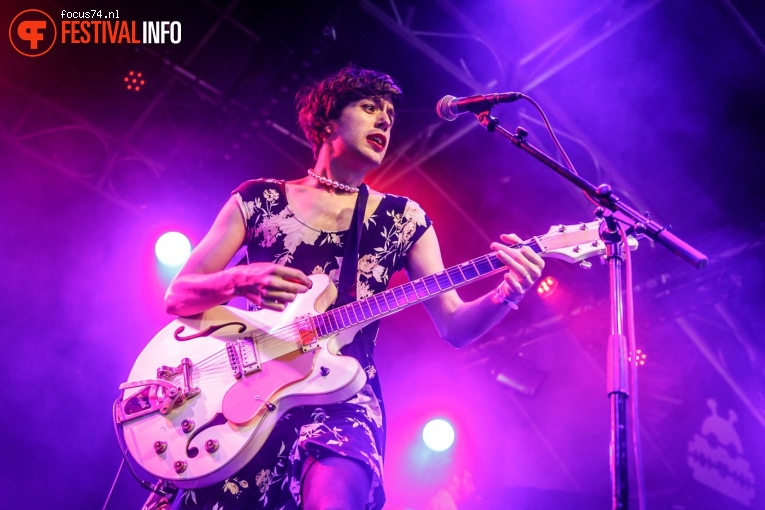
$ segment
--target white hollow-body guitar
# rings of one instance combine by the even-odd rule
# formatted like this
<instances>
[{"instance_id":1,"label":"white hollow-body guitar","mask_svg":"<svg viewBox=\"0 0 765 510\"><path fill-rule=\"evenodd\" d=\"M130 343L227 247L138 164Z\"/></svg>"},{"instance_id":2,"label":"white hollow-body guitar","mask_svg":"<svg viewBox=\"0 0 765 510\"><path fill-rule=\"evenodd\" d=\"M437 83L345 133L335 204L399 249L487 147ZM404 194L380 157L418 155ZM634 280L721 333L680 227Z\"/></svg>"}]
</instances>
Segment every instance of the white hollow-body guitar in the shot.
<instances>
[{"instance_id":1,"label":"white hollow-body guitar","mask_svg":"<svg viewBox=\"0 0 765 510\"><path fill-rule=\"evenodd\" d=\"M292 407L306 404L317 405L347 400L366 385L366 374L354 358L337 354L364 325L436 295L507 269L495 254L491 253L346 305L327 311L336 298L337 291L327 275L312 275L313 287L280 312L261 310L252 312L221 305L191 318L177 318L156 334L137 358L126 382L120 385L121 394L115 408L115 417L124 447L141 467L160 479L182 488L197 488L227 479L247 464L263 446L279 417ZM552 227L548 233L521 243L543 256L575 262L606 252L598 230L600 220L578 225ZM637 239L629 238L630 249L637 248Z\"/></svg>"}]
</instances>

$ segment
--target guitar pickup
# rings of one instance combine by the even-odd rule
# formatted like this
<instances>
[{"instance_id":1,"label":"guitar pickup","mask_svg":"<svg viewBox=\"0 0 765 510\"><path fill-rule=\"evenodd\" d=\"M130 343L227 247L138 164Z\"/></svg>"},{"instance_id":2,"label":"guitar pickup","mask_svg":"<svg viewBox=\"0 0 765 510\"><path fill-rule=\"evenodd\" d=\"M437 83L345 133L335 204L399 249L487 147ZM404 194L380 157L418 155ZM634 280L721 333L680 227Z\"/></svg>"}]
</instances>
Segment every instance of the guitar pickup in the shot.
<instances>
[{"instance_id":1,"label":"guitar pickup","mask_svg":"<svg viewBox=\"0 0 765 510\"><path fill-rule=\"evenodd\" d=\"M300 346L303 353L319 348L318 335L311 315L307 315L296 318L295 324L298 329Z\"/></svg>"}]
</instances>

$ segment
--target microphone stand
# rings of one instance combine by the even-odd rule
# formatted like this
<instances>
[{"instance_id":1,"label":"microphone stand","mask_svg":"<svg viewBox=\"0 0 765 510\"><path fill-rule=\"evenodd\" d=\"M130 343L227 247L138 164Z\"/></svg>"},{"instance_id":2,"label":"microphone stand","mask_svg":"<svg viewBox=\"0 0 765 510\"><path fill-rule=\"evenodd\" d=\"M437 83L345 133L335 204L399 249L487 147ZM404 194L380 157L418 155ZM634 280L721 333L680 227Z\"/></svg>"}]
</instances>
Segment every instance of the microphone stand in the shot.
<instances>
[{"instance_id":1,"label":"microphone stand","mask_svg":"<svg viewBox=\"0 0 765 510\"><path fill-rule=\"evenodd\" d=\"M624 247L620 223L627 226L627 233L641 234L664 246L684 260L699 269L703 268L709 260L705 255L672 234L666 228L622 202L613 192L609 184L602 184L596 187L525 141L529 132L519 126L514 134L500 126L498 119L492 116L489 109L475 114L480 124L490 132L497 132L505 137L518 148L523 150L581 189L599 206L596 214L604 220L600 228L600 236L606 246L606 258L609 264L611 323L607 359L608 371L607 390L611 403L611 429L609 455L611 478L611 498L613 510L627 510L629 501L626 402L629 395L627 338L625 324L622 276L624 257Z\"/></svg>"}]
</instances>

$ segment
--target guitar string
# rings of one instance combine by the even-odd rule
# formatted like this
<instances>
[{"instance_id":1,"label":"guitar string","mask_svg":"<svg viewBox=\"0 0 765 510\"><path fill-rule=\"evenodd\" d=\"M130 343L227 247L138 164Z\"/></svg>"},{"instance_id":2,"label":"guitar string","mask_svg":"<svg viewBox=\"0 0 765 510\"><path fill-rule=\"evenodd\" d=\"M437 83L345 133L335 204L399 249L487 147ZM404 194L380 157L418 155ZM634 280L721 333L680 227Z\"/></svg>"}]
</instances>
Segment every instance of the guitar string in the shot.
<instances>
[{"instance_id":1,"label":"guitar string","mask_svg":"<svg viewBox=\"0 0 765 510\"><path fill-rule=\"evenodd\" d=\"M283 355L299 350L299 329L297 325L294 324L277 329L270 333L263 333L253 336L253 341L257 344L257 348L261 353L280 348L285 352L278 352L271 356L270 359L275 359ZM227 349L223 348L215 352L200 362L196 363L192 369L192 375L199 377L220 374L224 374L232 370ZM341 322L346 321L340 316ZM343 327L347 327L343 323Z\"/></svg>"},{"instance_id":2,"label":"guitar string","mask_svg":"<svg viewBox=\"0 0 765 510\"><path fill-rule=\"evenodd\" d=\"M391 311L397 311L420 300L414 283L420 282L426 285L425 290L430 295L423 277L414 282L410 282L374 295L374 301L370 300L368 305L373 317L366 318L361 301L357 301L363 319L359 320L356 312L353 308L352 303L335 309L334 313L326 312L313 317L325 316L330 328L334 329L331 319L341 327L336 330L344 329ZM300 345L300 329L297 321L270 332L264 332L258 335L253 335L252 339L257 345L258 351L266 351L280 347L284 348L292 345ZM228 353L225 348L212 354L193 366L192 373L199 377L219 373L224 374L231 369ZM434 277L439 288L439 293L454 287L449 270L458 269L466 281L473 281L475 277L467 279L459 266L455 266L430 276ZM377 299L386 294L392 297L397 306L390 307L387 297L382 298L388 310L383 310ZM404 293L405 304L400 306L395 293L397 289ZM290 348L271 357L271 359L297 351L300 347ZM491 257L497 254L488 254L469 261L475 267L475 260L484 259L491 263ZM409 295L404 287L408 285L415 292L415 301L409 301ZM512 247L519 248L524 245L537 244L531 239ZM439 277L449 279L446 288L441 288ZM346 325L343 310L351 323ZM488 276L489 272L483 274L479 272L478 277ZM377 311L372 308L373 303Z\"/></svg>"},{"instance_id":3,"label":"guitar string","mask_svg":"<svg viewBox=\"0 0 765 510\"><path fill-rule=\"evenodd\" d=\"M298 350L300 343L299 338L300 328L296 322L270 332L253 335L252 339L257 345L258 351L283 350L285 352L277 352L273 358ZM406 290L401 287L408 285L414 289L414 281L383 292L375 296L375 301L369 300L368 305L373 317L378 316L389 311L403 308L412 303L409 299ZM367 318L363 306L358 305L363 320L358 320L358 315L350 304L336 309L334 313L324 312L323 314L332 329L332 319L343 329L372 318ZM229 356L225 348L214 353L198 363L194 367L193 373L199 374L230 370ZM397 306L390 308L387 298L382 298L388 310L383 310L377 299L386 293L392 297ZM397 289L403 291L406 304L400 306L394 292ZM438 275L447 277L451 283L447 287L452 287L448 269L433 276L437 279ZM343 311L351 323L347 325ZM478 258L489 259L489 254ZM415 290L415 297L417 302L418 298ZM284 346L289 348L284 350Z\"/></svg>"},{"instance_id":4,"label":"guitar string","mask_svg":"<svg viewBox=\"0 0 765 510\"><path fill-rule=\"evenodd\" d=\"M340 307L331 312L325 312L314 317L326 316L325 328L328 322L330 328L334 329L333 322L341 327L337 329L344 329L381 315L392 310L403 308L412 303L419 300L413 281L393 289L389 289L374 296L375 300L369 300L367 304L372 316L367 318L364 307L359 303L358 308L363 320L359 320L357 312L351 304ZM284 352L277 352L275 358L299 349L300 328L298 322L294 322L271 332L265 332L251 336L260 351L278 350L284 350ZM221 368L228 371L228 354L225 348L218 351L196 364L194 368L199 373L220 370ZM451 278L447 269L435 275L439 290L444 290L452 287ZM378 299L387 293L397 305L391 308L388 298L382 297L387 310L383 310ZM404 293L405 305L399 305L395 293L396 288ZM438 283L438 276L446 276L449 282L444 289ZM415 299L410 301L409 296L414 289ZM485 255L477 258L490 260L490 255ZM408 286L413 287L407 292L403 287ZM456 266L461 274L462 269ZM350 324L346 324L346 316Z\"/></svg>"},{"instance_id":5,"label":"guitar string","mask_svg":"<svg viewBox=\"0 0 765 510\"><path fill-rule=\"evenodd\" d=\"M271 332L253 336L253 340L258 346L258 350L262 352L272 350L276 346L286 347L290 344L289 340L295 339L300 329L295 323L282 327ZM192 370L192 375L196 375L197 377L208 376L218 373L224 374L232 370L227 349L223 348L215 352L206 358L195 364ZM282 353L278 353L272 359L288 353L296 351L300 347L295 347L289 349Z\"/></svg>"},{"instance_id":6,"label":"guitar string","mask_svg":"<svg viewBox=\"0 0 765 510\"><path fill-rule=\"evenodd\" d=\"M350 304L337 308L333 311L325 312L314 317L326 316L331 328L331 318L342 327L337 329L347 328L392 310L412 304L403 288L408 285L412 287L415 282L410 282L392 289L388 289L379 294L374 295L375 300L368 300L368 305L373 317L367 317L363 306L358 305L363 319L359 320L356 312ZM300 331L296 321L272 332L265 332L252 337L259 346L267 347L275 345L284 345L284 341L292 338ZM388 310L383 310L377 299L386 293L394 298L396 306L391 308L388 304L388 300L383 299ZM405 292L406 305L399 305L394 293L397 288ZM446 271L430 276L445 275L450 281L447 289L442 289L439 284L439 290L447 290L451 287L451 279ZM350 324L347 324L342 312L350 319ZM484 255L478 259L489 259L491 255ZM213 353L212 357L219 353L225 353L225 348L217 353ZM419 300L414 289L415 295L415 301ZM354 303L361 303L360 300Z\"/></svg>"},{"instance_id":7,"label":"guitar string","mask_svg":"<svg viewBox=\"0 0 765 510\"><path fill-rule=\"evenodd\" d=\"M270 357L274 359L300 349L300 326L296 322L269 332L265 332L251 336L257 346L258 351L267 352L271 350L281 351ZM209 356L195 365L193 373L200 374L207 374L219 372L225 372L231 370L227 350L223 348ZM335 309L335 313L325 312L316 316L323 315L327 317L325 327L329 322L329 327L333 328L330 317L343 329L370 319L365 314L364 308L359 308L363 320L358 320L358 314L347 304L346 306ZM370 300L370 310L373 316L378 316L384 312L378 302L374 301L374 311ZM404 307L407 305L399 305L394 307L388 307L388 311ZM346 324L347 321L340 309L345 310L345 314L350 320L350 324Z\"/></svg>"}]
</instances>

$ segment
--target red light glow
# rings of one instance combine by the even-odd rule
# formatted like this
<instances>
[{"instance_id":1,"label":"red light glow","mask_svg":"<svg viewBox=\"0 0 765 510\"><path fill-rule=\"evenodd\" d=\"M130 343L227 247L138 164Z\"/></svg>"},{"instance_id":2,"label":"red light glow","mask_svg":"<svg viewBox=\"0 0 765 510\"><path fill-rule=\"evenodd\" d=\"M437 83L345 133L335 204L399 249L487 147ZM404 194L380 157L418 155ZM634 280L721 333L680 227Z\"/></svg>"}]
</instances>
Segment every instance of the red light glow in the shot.
<instances>
[{"instance_id":1,"label":"red light glow","mask_svg":"<svg viewBox=\"0 0 765 510\"><path fill-rule=\"evenodd\" d=\"M126 86L127 90L132 90L137 92L144 86L146 82L142 77L142 73L140 72L129 71L127 76L124 77L123 80L127 85Z\"/></svg>"},{"instance_id":2,"label":"red light glow","mask_svg":"<svg viewBox=\"0 0 765 510\"><path fill-rule=\"evenodd\" d=\"M548 276L543 279L540 282L537 286L537 292L540 297L544 299L548 298L554 293L558 286L558 280L551 276Z\"/></svg>"},{"instance_id":3,"label":"red light glow","mask_svg":"<svg viewBox=\"0 0 765 510\"><path fill-rule=\"evenodd\" d=\"M637 366L644 366L646 362L647 357L646 354L641 351L641 349L636 349L635 364ZM632 362L632 356L629 356L628 359L629 362Z\"/></svg>"}]
</instances>

